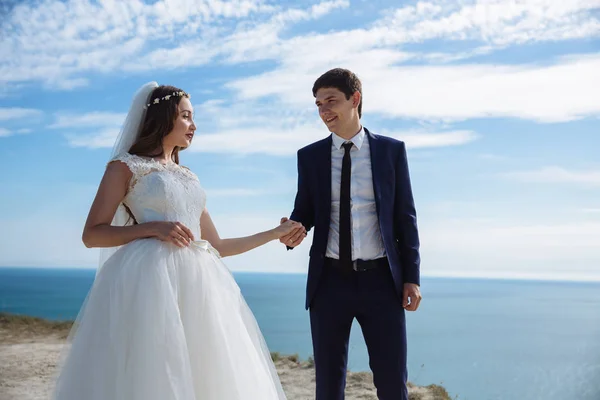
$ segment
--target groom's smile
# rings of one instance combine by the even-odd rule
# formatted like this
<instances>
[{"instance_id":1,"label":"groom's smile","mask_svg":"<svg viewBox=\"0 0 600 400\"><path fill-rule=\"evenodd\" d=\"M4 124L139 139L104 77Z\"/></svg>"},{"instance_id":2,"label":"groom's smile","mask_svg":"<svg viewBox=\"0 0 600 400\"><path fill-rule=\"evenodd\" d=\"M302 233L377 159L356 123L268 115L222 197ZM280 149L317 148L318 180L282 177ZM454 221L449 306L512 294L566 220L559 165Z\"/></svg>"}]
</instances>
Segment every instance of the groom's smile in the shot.
<instances>
[{"instance_id":1,"label":"groom's smile","mask_svg":"<svg viewBox=\"0 0 600 400\"><path fill-rule=\"evenodd\" d=\"M321 119L327 127L330 132L333 132L344 137L348 135L351 136L356 133L356 126L360 126L358 113L356 104L360 101L360 94L346 96L345 92L333 87L322 87L317 90L315 94L315 103L318 108L319 115Z\"/></svg>"}]
</instances>

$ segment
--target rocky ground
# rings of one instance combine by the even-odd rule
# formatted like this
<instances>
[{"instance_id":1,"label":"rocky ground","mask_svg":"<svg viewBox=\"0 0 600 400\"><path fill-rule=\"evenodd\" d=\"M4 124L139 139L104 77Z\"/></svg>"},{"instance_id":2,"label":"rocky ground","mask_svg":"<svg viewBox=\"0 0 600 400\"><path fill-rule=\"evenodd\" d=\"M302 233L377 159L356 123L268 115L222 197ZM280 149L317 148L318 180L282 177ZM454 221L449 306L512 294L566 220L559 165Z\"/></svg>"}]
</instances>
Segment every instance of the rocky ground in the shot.
<instances>
[{"instance_id":1,"label":"rocky ground","mask_svg":"<svg viewBox=\"0 0 600 400\"><path fill-rule=\"evenodd\" d=\"M53 322L35 318L0 314L0 400L44 400L48 398L52 384L57 372L57 363L71 325L71 322ZM308 400L314 398L314 369L310 361L300 361L297 356L282 356L277 353L272 354L285 391L289 400ZM346 400L364 400L377 399L370 372L350 372L347 379ZM450 398L443 387L435 385L424 387L409 385L410 400L449 400Z\"/></svg>"}]
</instances>

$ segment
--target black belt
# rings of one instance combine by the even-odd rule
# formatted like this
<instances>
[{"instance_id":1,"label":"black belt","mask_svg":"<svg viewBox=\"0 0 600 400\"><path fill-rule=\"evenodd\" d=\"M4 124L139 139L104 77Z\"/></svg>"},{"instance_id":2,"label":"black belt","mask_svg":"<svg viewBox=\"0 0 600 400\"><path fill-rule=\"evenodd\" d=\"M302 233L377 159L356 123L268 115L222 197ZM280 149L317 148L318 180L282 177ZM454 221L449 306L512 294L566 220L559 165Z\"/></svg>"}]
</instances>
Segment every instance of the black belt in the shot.
<instances>
[{"instance_id":1,"label":"black belt","mask_svg":"<svg viewBox=\"0 0 600 400\"><path fill-rule=\"evenodd\" d=\"M360 260L360 259L352 261L351 269L355 271L360 272L366 271L388 265L387 257L383 257L378 259L370 260ZM348 270L348 267L337 259L325 257L325 263L334 268L342 270Z\"/></svg>"}]
</instances>

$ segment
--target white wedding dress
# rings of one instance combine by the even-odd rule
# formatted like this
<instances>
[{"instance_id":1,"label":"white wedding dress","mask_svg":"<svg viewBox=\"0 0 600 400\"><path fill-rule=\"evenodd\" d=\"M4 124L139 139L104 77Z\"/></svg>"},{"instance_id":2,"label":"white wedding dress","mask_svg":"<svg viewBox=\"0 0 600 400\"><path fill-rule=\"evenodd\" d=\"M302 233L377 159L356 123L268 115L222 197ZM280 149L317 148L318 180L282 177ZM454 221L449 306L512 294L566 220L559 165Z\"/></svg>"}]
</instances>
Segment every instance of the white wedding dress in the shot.
<instances>
[{"instance_id":1,"label":"white wedding dress","mask_svg":"<svg viewBox=\"0 0 600 400\"><path fill-rule=\"evenodd\" d=\"M201 240L200 217L206 202L206 196L195 174L175 164L163 165L151 159L126 154L116 159L127 165L133 174L125 201L138 223L153 221L179 221L192 231L197 241L185 249L156 239L140 239L123 246L106 261L99 271L72 330L52 398L59 400L262 400L286 399L261 332L233 277L209 243Z\"/></svg>"}]
</instances>

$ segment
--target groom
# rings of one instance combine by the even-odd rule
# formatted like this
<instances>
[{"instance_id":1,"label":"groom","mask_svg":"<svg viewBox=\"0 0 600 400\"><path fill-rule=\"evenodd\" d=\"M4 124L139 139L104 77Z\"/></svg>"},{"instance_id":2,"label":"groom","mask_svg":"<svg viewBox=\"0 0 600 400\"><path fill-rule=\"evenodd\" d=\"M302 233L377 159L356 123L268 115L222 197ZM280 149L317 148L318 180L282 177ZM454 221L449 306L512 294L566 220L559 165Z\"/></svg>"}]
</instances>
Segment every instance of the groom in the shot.
<instances>
[{"instance_id":1,"label":"groom","mask_svg":"<svg viewBox=\"0 0 600 400\"><path fill-rule=\"evenodd\" d=\"M328 71L315 81L313 91L320 117L333 134L298 151L298 188L293 211L290 218L303 224L306 230L315 229L310 255L307 288L306 307L310 309L310 316L316 374L316 400L339 400L344 399L349 335L355 317L363 331L379 400L408 400L407 386L405 310L416 311L420 301L419 242L415 210L404 143L385 136L375 135L361 125L362 105L362 84L352 71L338 68ZM300 244L306 234L301 230L280 239L290 249Z\"/></svg>"}]
</instances>

